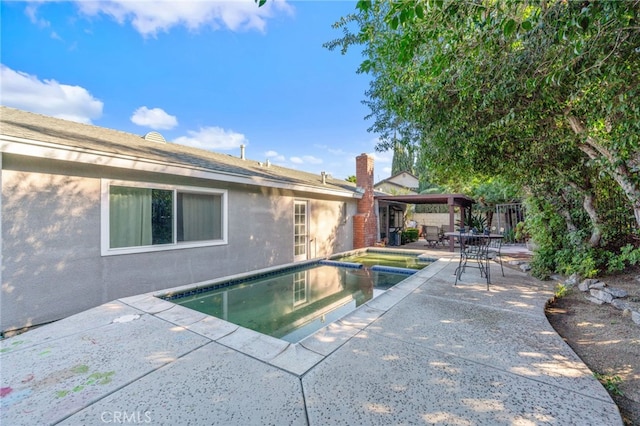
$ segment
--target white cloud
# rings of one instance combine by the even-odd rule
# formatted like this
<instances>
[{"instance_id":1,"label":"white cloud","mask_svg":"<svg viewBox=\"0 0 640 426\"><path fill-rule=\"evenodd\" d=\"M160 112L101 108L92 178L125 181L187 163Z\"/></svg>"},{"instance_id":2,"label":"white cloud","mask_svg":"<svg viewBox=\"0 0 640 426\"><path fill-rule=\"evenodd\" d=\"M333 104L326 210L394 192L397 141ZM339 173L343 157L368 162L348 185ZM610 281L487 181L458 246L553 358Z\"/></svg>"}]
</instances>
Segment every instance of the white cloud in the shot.
<instances>
[{"instance_id":1,"label":"white cloud","mask_svg":"<svg viewBox=\"0 0 640 426\"><path fill-rule=\"evenodd\" d=\"M286 160L285 156L280 154L275 151L271 150L268 151L264 153L267 158L273 159L271 160L281 163L286 161Z\"/></svg>"},{"instance_id":2,"label":"white cloud","mask_svg":"<svg viewBox=\"0 0 640 426\"><path fill-rule=\"evenodd\" d=\"M348 153L341 148L337 148L324 144L314 144L313 146L319 150L325 151L333 155L342 157L347 156L355 156L354 154Z\"/></svg>"},{"instance_id":3,"label":"white cloud","mask_svg":"<svg viewBox=\"0 0 640 426\"><path fill-rule=\"evenodd\" d=\"M82 13L91 16L102 14L110 16L120 24L130 23L144 37L150 36L155 37L158 32L167 32L174 26L184 26L192 32L206 26L216 29L224 28L234 31L252 30L265 31L266 21L278 12L293 13L293 8L283 0L270 0L261 8L252 0L234 1L217 1L205 0L187 1L163 0L144 0L140 1L120 0L109 1L101 0L94 1L80 1L76 2Z\"/></svg>"},{"instance_id":4,"label":"white cloud","mask_svg":"<svg viewBox=\"0 0 640 426\"><path fill-rule=\"evenodd\" d=\"M379 152L375 151L368 154L373 157L375 162L386 163L391 163L393 158L393 152L391 151Z\"/></svg>"},{"instance_id":5,"label":"white cloud","mask_svg":"<svg viewBox=\"0 0 640 426\"><path fill-rule=\"evenodd\" d=\"M62 84L54 80L40 80L36 77L23 72L15 71L0 63L0 103L3 105L60 118L83 123L91 123L92 119L99 118L102 114L103 102L94 98L87 90L81 87Z\"/></svg>"},{"instance_id":6,"label":"white cloud","mask_svg":"<svg viewBox=\"0 0 640 426\"><path fill-rule=\"evenodd\" d=\"M319 158L312 156L308 155L306 155L301 157L297 156L291 157L290 156L289 161L295 164L315 164L315 165L324 163L323 162L323 160Z\"/></svg>"},{"instance_id":7,"label":"white cloud","mask_svg":"<svg viewBox=\"0 0 640 426\"><path fill-rule=\"evenodd\" d=\"M303 161L307 164L322 164L323 162L323 160L314 156L306 155L302 157Z\"/></svg>"},{"instance_id":8,"label":"white cloud","mask_svg":"<svg viewBox=\"0 0 640 426\"><path fill-rule=\"evenodd\" d=\"M150 109L145 106L142 106L135 111L131 117L132 122L138 125L148 127L155 130L162 129L171 129L177 126L178 122L176 117L168 114L164 110L157 108Z\"/></svg>"},{"instance_id":9,"label":"white cloud","mask_svg":"<svg viewBox=\"0 0 640 426\"><path fill-rule=\"evenodd\" d=\"M244 134L238 133L232 130L228 130L218 127L205 127L195 131L188 131L188 136L177 137L174 141L175 143L213 151L222 150L229 150L237 148L242 144L247 145L248 141Z\"/></svg>"},{"instance_id":10,"label":"white cloud","mask_svg":"<svg viewBox=\"0 0 640 426\"><path fill-rule=\"evenodd\" d=\"M25 9L25 14L30 18L31 22L42 28L50 27L50 22L44 19L38 17L37 14L38 3L30 3Z\"/></svg>"}]
</instances>

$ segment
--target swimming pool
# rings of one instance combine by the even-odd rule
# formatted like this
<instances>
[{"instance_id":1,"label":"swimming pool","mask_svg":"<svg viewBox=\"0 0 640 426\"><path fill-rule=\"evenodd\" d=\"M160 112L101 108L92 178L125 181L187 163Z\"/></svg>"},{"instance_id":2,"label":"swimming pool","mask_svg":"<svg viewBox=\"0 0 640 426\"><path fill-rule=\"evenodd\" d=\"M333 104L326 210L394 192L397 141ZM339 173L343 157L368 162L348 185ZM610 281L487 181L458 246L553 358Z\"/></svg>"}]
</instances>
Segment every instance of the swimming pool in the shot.
<instances>
[{"instance_id":1,"label":"swimming pool","mask_svg":"<svg viewBox=\"0 0 640 426\"><path fill-rule=\"evenodd\" d=\"M234 280L213 283L209 286L204 285L192 290L166 295L163 299L285 341L296 343L328 324L341 318L363 304L379 295L406 278L409 274L396 271L388 271L383 268L366 268L361 265L351 264L336 265L329 262L316 262L309 264L287 268Z\"/></svg>"},{"instance_id":2,"label":"swimming pool","mask_svg":"<svg viewBox=\"0 0 640 426\"><path fill-rule=\"evenodd\" d=\"M358 250L332 256L330 259L335 261L359 263L368 266L380 265L390 267L404 268L420 270L438 259L426 256L421 251L378 249L369 248L364 250Z\"/></svg>"}]
</instances>

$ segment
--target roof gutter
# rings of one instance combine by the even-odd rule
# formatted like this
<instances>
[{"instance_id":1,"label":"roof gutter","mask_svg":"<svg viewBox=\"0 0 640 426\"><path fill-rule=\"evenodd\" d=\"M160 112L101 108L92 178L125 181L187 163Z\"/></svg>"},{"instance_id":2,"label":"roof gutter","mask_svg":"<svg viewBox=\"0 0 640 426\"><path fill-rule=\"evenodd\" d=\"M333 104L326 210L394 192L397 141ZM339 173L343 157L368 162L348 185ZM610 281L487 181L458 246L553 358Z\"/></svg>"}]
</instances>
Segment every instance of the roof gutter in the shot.
<instances>
[{"instance_id":1,"label":"roof gutter","mask_svg":"<svg viewBox=\"0 0 640 426\"><path fill-rule=\"evenodd\" d=\"M215 171L190 165L165 162L137 157L67 146L4 135L0 135L0 152L63 161L70 161L107 167L121 168L129 170L134 169L149 172L212 180L231 183L308 192L347 198L362 198L362 194L352 191L317 187L310 185L285 183L275 180L255 176L249 177L231 173Z\"/></svg>"}]
</instances>

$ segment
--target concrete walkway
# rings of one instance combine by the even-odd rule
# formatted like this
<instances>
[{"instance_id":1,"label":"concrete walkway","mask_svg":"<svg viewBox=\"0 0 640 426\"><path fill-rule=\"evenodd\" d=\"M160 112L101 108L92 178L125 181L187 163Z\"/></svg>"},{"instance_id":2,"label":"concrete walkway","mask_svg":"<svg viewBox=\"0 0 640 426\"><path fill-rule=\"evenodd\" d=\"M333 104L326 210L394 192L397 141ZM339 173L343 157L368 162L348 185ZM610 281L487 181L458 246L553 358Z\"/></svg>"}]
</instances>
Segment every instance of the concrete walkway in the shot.
<instances>
[{"instance_id":1,"label":"concrete walkway","mask_svg":"<svg viewBox=\"0 0 640 426\"><path fill-rule=\"evenodd\" d=\"M468 269L454 288L455 259L443 258L324 330L295 345L267 337L147 295L118 300L0 342L1 425L63 424L68 425L128 424L179 425L388 425L411 424L485 425L623 425L615 403L583 363L553 330L544 314L544 304L553 294L552 284L538 281L507 267L504 279L494 264L490 292L476 269Z\"/></svg>"}]
</instances>

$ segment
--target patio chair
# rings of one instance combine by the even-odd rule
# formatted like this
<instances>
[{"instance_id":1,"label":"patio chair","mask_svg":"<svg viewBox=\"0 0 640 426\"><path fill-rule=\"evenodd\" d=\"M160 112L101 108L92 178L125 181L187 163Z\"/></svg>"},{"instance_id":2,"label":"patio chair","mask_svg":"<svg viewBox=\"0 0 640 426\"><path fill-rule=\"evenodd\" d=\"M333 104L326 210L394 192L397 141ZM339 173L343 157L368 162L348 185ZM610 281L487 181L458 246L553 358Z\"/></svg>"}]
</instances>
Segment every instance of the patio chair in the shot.
<instances>
[{"instance_id":1,"label":"patio chair","mask_svg":"<svg viewBox=\"0 0 640 426\"><path fill-rule=\"evenodd\" d=\"M489 243L488 251L487 256L489 260L493 260L497 263L499 261L501 269L502 275L504 278L504 271L503 267L501 251L502 239L497 237L496 239L491 239Z\"/></svg>"},{"instance_id":2,"label":"patio chair","mask_svg":"<svg viewBox=\"0 0 640 426\"><path fill-rule=\"evenodd\" d=\"M438 226L434 226L424 225L423 230L424 237L427 243L426 245L432 246L436 245L442 241L442 237L440 233L440 230Z\"/></svg>"},{"instance_id":3,"label":"patio chair","mask_svg":"<svg viewBox=\"0 0 640 426\"><path fill-rule=\"evenodd\" d=\"M460 250L460 257L459 264L455 272L456 273L455 286L467 267L479 268L481 276L485 276L487 283L487 290L489 290L490 280L490 273L488 253L489 244L491 240L489 237L480 234L474 235L461 232L459 236ZM468 262L471 261L472 265Z\"/></svg>"},{"instance_id":4,"label":"patio chair","mask_svg":"<svg viewBox=\"0 0 640 426\"><path fill-rule=\"evenodd\" d=\"M445 235L446 231L447 233L449 229L449 226L447 225L441 225L440 228L441 241L443 241L447 238Z\"/></svg>"}]
</instances>

